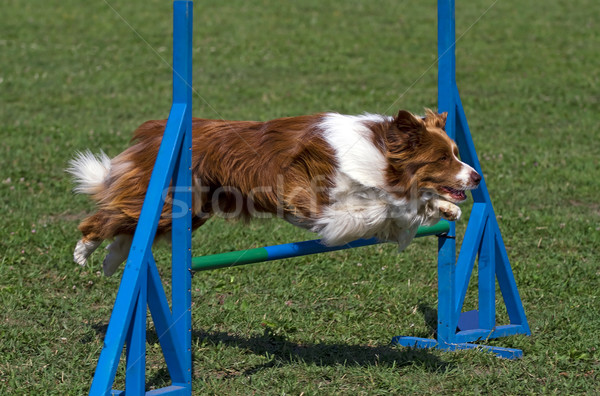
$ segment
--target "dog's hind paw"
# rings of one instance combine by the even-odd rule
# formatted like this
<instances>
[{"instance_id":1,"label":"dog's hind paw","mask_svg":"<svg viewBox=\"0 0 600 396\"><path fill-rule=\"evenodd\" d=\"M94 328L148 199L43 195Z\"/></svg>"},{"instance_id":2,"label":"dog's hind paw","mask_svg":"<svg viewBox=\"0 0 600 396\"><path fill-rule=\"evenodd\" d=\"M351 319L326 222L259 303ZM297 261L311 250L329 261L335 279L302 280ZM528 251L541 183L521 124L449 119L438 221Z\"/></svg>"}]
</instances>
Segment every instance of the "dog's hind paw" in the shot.
<instances>
[{"instance_id":1,"label":"dog's hind paw","mask_svg":"<svg viewBox=\"0 0 600 396\"><path fill-rule=\"evenodd\" d=\"M112 276L122 262L123 263L127 259L133 238L132 235L117 235L112 243L105 248L109 251L103 262L103 271L105 276Z\"/></svg>"},{"instance_id":2,"label":"dog's hind paw","mask_svg":"<svg viewBox=\"0 0 600 396\"><path fill-rule=\"evenodd\" d=\"M82 239L78 241L74 250L73 257L75 262L83 267L86 263L88 258L94 250L96 250L102 241L98 241Z\"/></svg>"}]
</instances>

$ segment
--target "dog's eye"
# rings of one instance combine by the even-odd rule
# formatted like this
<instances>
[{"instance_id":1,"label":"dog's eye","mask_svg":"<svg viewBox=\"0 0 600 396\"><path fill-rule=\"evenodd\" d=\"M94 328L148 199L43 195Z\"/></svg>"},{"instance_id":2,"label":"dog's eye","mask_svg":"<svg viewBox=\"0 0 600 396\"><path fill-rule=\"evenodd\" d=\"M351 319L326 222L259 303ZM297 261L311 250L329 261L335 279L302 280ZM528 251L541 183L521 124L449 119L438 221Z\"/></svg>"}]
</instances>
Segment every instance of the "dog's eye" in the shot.
<instances>
[{"instance_id":1,"label":"dog's eye","mask_svg":"<svg viewBox=\"0 0 600 396\"><path fill-rule=\"evenodd\" d=\"M442 156L439 160L439 162L443 162L447 161L449 157L446 155Z\"/></svg>"}]
</instances>

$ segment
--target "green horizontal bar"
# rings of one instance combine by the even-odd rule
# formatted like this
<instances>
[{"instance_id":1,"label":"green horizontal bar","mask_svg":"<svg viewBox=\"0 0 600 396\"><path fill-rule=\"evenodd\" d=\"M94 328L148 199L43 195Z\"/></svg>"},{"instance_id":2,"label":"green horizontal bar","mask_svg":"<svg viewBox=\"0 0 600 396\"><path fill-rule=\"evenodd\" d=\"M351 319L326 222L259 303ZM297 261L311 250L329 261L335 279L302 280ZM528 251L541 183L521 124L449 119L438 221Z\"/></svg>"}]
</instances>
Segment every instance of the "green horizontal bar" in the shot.
<instances>
[{"instance_id":1,"label":"green horizontal bar","mask_svg":"<svg viewBox=\"0 0 600 396\"><path fill-rule=\"evenodd\" d=\"M418 228L417 233L415 237L423 237L427 236L440 235L449 232L450 227L450 223L445 220L441 220L434 225L430 226L422 226Z\"/></svg>"},{"instance_id":2,"label":"green horizontal bar","mask_svg":"<svg viewBox=\"0 0 600 396\"><path fill-rule=\"evenodd\" d=\"M362 246L367 246L386 242L373 239L368 240L357 240L346 245L330 247L320 244L319 240L306 241L281 245L256 248L197 257L192 257L192 271L200 271L237 266L299 256L346 249ZM449 232L450 222L443 220L432 226L419 228L415 237L420 237L443 234ZM269 258L269 250L272 252L276 249L278 253Z\"/></svg>"},{"instance_id":3,"label":"green horizontal bar","mask_svg":"<svg viewBox=\"0 0 600 396\"><path fill-rule=\"evenodd\" d=\"M268 260L267 250L263 247L257 248L228 252L218 254L195 257L192 258L192 271L201 271L222 268L242 265L263 262Z\"/></svg>"}]
</instances>

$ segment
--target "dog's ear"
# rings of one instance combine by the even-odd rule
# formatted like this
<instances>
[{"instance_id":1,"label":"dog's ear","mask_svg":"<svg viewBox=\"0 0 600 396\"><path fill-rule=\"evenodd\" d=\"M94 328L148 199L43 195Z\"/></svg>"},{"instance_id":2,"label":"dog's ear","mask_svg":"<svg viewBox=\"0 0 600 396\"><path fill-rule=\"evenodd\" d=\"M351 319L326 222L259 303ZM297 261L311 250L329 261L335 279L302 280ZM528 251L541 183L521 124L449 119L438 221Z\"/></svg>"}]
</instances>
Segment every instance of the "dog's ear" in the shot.
<instances>
[{"instance_id":1,"label":"dog's ear","mask_svg":"<svg viewBox=\"0 0 600 396\"><path fill-rule=\"evenodd\" d=\"M394 121L397 127L400 131L421 130L424 125L423 120L414 116L413 114L405 110L400 110L398 114L395 118Z\"/></svg>"},{"instance_id":2,"label":"dog's ear","mask_svg":"<svg viewBox=\"0 0 600 396\"><path fill-rule=\"evenodd\" d=\"M438 114L427 108L426 107L425 112L426 113L424 121L427 127L433 127L438 127L436 128L444 129L447 119L448 113L446 112L440 113Z\"/></svg>"},{"instance_id":3,"label":"dog's ear","mask_svg":"<svg viewBox=\"0 0 600 396\"><path fill-rule=\"evenodd\" d=\"M438 119L440 124L440 128L444 129L445 127L448 115L448 112L438 113Z\"/></svg>"},{"instance_id":4,"label":"dog's ear","mask_svg":"<svg viewBox=\"0 0 600 396\"><path fill-rule=\"evenodd\" d=\"M416 117L411 113L401 109L395 118L394 123L397 129L396 131L392 130L391 129L388 135L388 142L395 146L406 145L413 147L419 144L421 135L425 128L425 125L422 119Z\"/></svg>"}]
</instances>

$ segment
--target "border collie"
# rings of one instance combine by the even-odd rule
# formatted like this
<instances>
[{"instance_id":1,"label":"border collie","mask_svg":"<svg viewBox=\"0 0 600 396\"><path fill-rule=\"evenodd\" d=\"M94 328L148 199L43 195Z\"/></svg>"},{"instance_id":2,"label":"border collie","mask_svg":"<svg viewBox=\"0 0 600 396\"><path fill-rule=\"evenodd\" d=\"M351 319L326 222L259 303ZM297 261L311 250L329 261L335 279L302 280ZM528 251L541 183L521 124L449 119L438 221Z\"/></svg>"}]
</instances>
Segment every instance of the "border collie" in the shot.
<instances>
[{"instance_id":1,"label":"border collie","mask_svg":"<svg viewBox=\"0 0 600 396\"><path fill-rule=\"evenodd\" d=\"M395 117L370 114L352 116L330 113L276 119L267 122L214 120L194 118L192 122L192 187L193 191L192 216L193 229L198 228L213 215L239 219L276 215L295 225L318 233L326 245L340 245L356 239L373 237L398 243L400 251L414 238L418 226L435 224L441 218L457 220L462 213L457 205L466 199L465 191L477 187L482 177L472 168L459 160L457 146L444 131L447 113L438 114L427 109L423 118L402 110ZM127 257L167 120L145 122L135 132L130 147L111 160L103 152L97 156L88 151L78 154L70 163L69 170L77 185L76 192L90 195L97 204L97 211L82 221L78 229L84 234L74 250L74 260L81 266L104 239L113 239L103 263L104 274L111 275ZM158 225L157 238L170 232L173 205L170 190L163 194L166 201Z\"/></svg>"}]
</instances>

